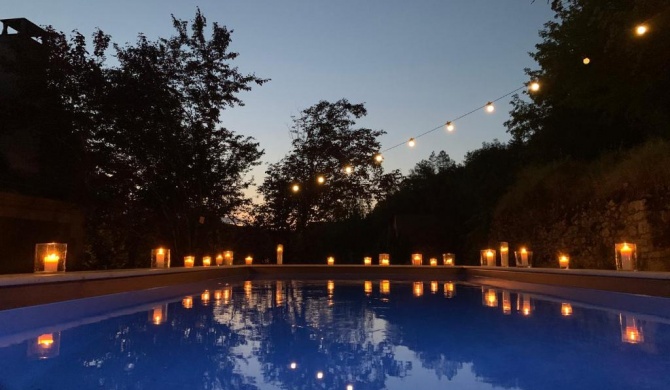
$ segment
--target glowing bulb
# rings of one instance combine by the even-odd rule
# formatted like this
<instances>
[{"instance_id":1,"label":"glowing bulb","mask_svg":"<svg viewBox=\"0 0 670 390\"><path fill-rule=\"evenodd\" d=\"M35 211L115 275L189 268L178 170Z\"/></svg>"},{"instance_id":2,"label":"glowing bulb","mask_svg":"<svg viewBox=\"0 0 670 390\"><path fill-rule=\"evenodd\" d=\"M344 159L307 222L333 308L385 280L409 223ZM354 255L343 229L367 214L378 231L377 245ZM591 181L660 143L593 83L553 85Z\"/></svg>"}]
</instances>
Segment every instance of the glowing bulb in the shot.
<instances>
[{"instance_id":1,"label":"glowing bulb","mask_svg":"<svg viewBox=\"0 0 670 390\"><path fill-rule=\"evenodd\" d=\"M317 178L317 183L320 184L324 184L325 182L325 177L321 175L320 174Z\"/></svg>"},{"instance_id":2,"label":"glowing bulb","mask_svg":"<svg viewBox=\"0 0 670 390\"><path fill-rule=\"evenodd\" d=\"M347 174L351 174L353 171L353 167L349 165L348 165L344 167L344 172Z\"/></svg>"},{"instance_id":3,"label":"glowing bulb","mask_svg":"<svg viewBox=\"0 0 670 390\"><path fill-rule=\"evenodd\" d=\"M317 371L316 378L319 379L323 379L324 375L323 372L319 371L318 373Z\"/></svg>"},{"instance_id":4,"label":"glowing bulb","mask_svg":"<svg viewBox=\"0 0 670 390\"><path fill-rule=\"evenodd\" d=\"M590 58L586 57L583 60L583 64L586 65L587 65L591 62Z\"/></svg>"},{"instance_id":5,"label":"glowing bulb","mask_svg":"<svg viewBox=\"0 0 670 390\"><path fill-rule=\"evenodd\" d=\"M381 163L382 162L384 158L383 158L382 154L379 153L375 155L375 161L379 163Z\"/></svg>"},{"instance_id":6,"label":"glowing bulb","mask_svg":"<svg viewBox=\"0 0 670 390\"><path fill-rule=\"evenodd\" d=\"M294 184L291 189L295 193L299 192L300 188L301 187L297 184Z\"/></svg>"},{"instance_id":7,"label":"glowing bulb","mask_svg":"<svg viewBox=\"0 0 670 390\"><path fill-rule=\"evenodd\" d=\"M346 390L354 390L354 386L350 384L348 386L347 384Z\"/></svg>"},{"instance_id":8,"label":"glowing bulb","mask_svg":"<svg viewBox=\"0 0 670 390\"><path fill-rule=\"evenodd\" d=\"M638 36L641 36L647 33L648 32L648 28L646 25L642 24L636 27L635 31Z\"/></svg>"},{"instance_id":9,"label":"glowing bulb","mask_svg":"<svg viewBox=\"0 0 670 390\"><path fill-rule=\"evenodd\" d=\"M453 123L449 121L450 122L447 122L445 126L447 131L452 133L455 127Z\"/></svg>"},{"instance_id":10,"label":"glowing bulb","mask_svg":"<svg viewBox=\"0 0 670 390\"><path fill-rule=\"evenodd\" d=\"M290 367L291 369L295 369L297 368L297 364L296 362L292 362L291 364L290 362Z\"/></svg>"},{"instance_id":11,"label":"glowing bulb","mask_svg":"<svg viewBox=\"0 0 670 390\"><path fill-rule=\"evenodd\" d=\"M486 106L485 107L486 112L490 113L494 112L495 108L492 102L487 102Z\"/></svg>"},{"instance_id":12,"label":"glowing bulb","mask_svg":"<svg viewBox=\"0 0 670 390\"><path fill-rule=\"evenodd\" d=\"M410 138L408 142L408 146L410 147L414 147L416 144L414 138Z\"/></svg>"},{"instance_id":13,"label":"glowing bulb","mask_svg":"<svg viewBox=\"0 0 670 390\"><path fill-rule=\"evenodd\" d=\"M540 87L540 84L537 82L532 82L531 84L530 82L529 88L532 92L536 92L539 91Z\"/></svg>"}]
</instances>

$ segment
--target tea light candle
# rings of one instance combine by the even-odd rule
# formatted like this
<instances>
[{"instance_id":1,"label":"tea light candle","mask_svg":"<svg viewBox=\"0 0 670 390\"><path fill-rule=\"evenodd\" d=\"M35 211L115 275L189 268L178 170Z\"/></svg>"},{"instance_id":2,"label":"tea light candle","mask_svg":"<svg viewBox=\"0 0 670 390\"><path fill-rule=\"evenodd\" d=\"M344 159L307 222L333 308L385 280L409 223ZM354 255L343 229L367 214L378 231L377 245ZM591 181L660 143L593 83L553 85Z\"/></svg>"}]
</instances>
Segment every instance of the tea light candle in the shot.
<instances>
[{"instance_id":1,"label":"tea light candle","mask_svg":"<svg viewBox=\"0 0 670 390\"><path fill-rule=\"evenodd\" d=\"M194 262L195 258L194 256L185 256L184 259L184 267L186 268L190 268L194 266Z\"/></svg>"},{"instance_id":2,"label":"tea light candle","mask_svg":"<svg viewBox=\"0 0 670 390\"><path fill-rule=\"evenodd\" d=\"M429 262L430 266L437 266L437 258L430 258Z\"/></svg>"},{"instance_id":3,"label":"tea light candle","mask_svg":"<svg viewBox=\"0 0 670 390\"><path fill-rule=\"evenodd\" d=\"M389 266L390 264L390 255L386 253L381 253L383 254L379 254L379 265L382 266Z\"/></svg>"},{"instance_id":4,"label":"tea light candle","mask_svg":"<svg viewBox=\"0 0 670 390\"><path fill-rule=\"evenodd\" d=\"M454 266L454 258L455 258L454 254L450 253L446 253L444 254L443 255L443 264L446 266Z\"/></svg>"},{"instance_id":5,"label":"tea light candle","mask_svg":"<svg viewBox=\"0 0 670 390\"><path fill-rule=\"evenodd\" d=\"M253 257L251 256L247 256L245 259L245 264L248 265L252 265L253 263Z\"/></svg>"},{"instance_id":6,"label":"tea light candle","mask_svg":"<svg viewBox=\"0 0 670 390\"><path fill-rule=\"evenodd\" d=\"M156 267L159 268L164 268L165 264L165 252L163 248L158 248L156 254Z\"/></svg>"},{"instance_id":7,"label":"tea light candle","mask_svg":"<svg viewBox=\"0 0 670 390\"><path fill-rule=\"evenodd\" d=\"M215 261L217 266L221 266L223 263L223 256L219 254L218 256L217 254Z\"/></svg>"},{"instance_id":8,"label":"tea light candle","mask_svg":"<svg viewBox=\"0 0 670 390\"><path fill-rule=\"evenodd\" d=\"M327 265L330 265L331 266L335 264L335 260L333 256L329 256L327 259Z\"/></svg>"},{"instance_id":9,"label":"tea light candle","mask_svg":"<svg viewBox=\"0 0 670 390\"><path fill-rule=\"evenodd\" d=\"M225 262L225 265L232 265L233 263L233 251L224 251L224 254L223 254Z\"/></svg>"},{"instance_id":10,"label":"tea light candle","mask_svg":"<svg viewBox=\"0 0 670 390\"><path fill-rule=\"evenodd\" d=\"M57 254L53 253L51 253L44 257L44 268L45 272L57 272L58 268L58 265L60 258Z\"/></svg>"},{"instance_id":11,"label":"tea light candle","mask_svg":"<svg viewBox=\"0 0 670 390\"><path fill-rule=\"evenodd\" d=\"M412 254L412 265L418 266L422 265L422 254L416 253L414 254Z\"/></svg>"},{"instance_id":12,"label":"tea light candle","mask_svg":"<svg viewBox=\"0 0 670 390\"><path fill-rule=\"evenodd\" d=\"M364 265L366 266L370 266L372 263L372 258L370 257L364 257L363 262Z\"/></svg>"},{"instance_id":13,"label":"tea light candle","mask_svg":"<svg viewBox=\"0 0 670 390\"><path fill-rule=\"evenodd\" d=\"M211 264L211 257L209 256L204 256L202 262L203 260L203 267L209 267Z\"/></svg>"},{"instance_id":14,"label":"tea light candle","mask_svg":"<svg viewBox=\"0 0 670 390\"><path fill-rule=\"evenodd\" d=\"M560 255L559 258L559 267L563 269L568 269L569 267L569 265L570 257L566 255Z\"/></svg>"}]
</instances>

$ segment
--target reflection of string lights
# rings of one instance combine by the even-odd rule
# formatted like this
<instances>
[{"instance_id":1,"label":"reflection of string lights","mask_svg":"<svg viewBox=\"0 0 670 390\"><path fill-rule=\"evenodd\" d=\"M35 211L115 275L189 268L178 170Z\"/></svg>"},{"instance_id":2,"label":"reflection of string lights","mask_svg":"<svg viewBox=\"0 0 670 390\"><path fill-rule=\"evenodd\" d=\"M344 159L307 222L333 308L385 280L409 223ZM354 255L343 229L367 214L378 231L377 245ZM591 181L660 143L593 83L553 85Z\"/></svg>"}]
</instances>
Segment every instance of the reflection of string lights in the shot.
<instances>
[{"instance_id":1,"label":"reflection of string lights","mask_svg":"<svg viewBox=\"0 0 670 390\"><path fill-rule=\"evenodd\" d=\"M291 362L289 366L291 370L292 368L294 371L297 367L297 363L295 362Z\"/></svg>"},{"instance_id":2,"label":"reflection of string lights","mask_svg":"<svg viewBox=\"0 0 670 390\"><path fill-rule=\"evenodd\" d=\"M320 371L316 373L316 378L320 380L321 379L323 379L324 375L322 371Z\"/></svg>"}]
</instances>

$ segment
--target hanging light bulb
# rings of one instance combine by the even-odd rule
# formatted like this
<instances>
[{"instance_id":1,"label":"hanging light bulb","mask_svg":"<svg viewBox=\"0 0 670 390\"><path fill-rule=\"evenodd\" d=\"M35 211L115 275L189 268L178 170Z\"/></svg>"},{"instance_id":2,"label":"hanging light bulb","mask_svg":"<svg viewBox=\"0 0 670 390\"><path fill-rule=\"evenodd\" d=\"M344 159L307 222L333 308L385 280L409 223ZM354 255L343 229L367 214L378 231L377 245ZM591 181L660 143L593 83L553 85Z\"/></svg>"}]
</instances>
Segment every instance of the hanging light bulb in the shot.
<instances>
[{"instance_id":1,"label":"hanging light bulb","mask_svg":"<svg viewBox=\"0 0 670 390\"><path fill-rule=\"evenodd\" d=\"M636 35L641 36L647 33L648 32L648 28L647 25L643 24L641 24L637 26L635 30Z\"/></svg>"},{"instance_id":2,"label":"hanging light bulb","mask_svg":"<svg viewBox=\"0 0 670 390\"><path fill-rule=\"evenodd\" d=\"M381 153L377 153L374 158L377 163L379 163L383 162L383 158L384 159L382 154Z\"/></svg>"},{"instance_id":3,"label":"hanging light bulb","mask_svg":"<svg viewBox=\"0 0 670 390\"><path fill-rule=\"evenodd\" d=\"M350 165L346 165L344 168L344 172L347 174L351 174L353 171L353 167Z\"/></svg>"},{"instance_id":4,"label":"hanging light bulb","mask_svg":"<svg viewBox=\"0 0 670 390\"><path fill-rule=\"evenodd\" d=\"M590 58L586 57L583 58L583 63L584 65L588 65L591 61Z\"/></svg>"},{"instance_id":5,"label":"hanging light bulb","mask_svg":"<svg viewBox=\"0 0 670 390\"><path fill-rule=\"evenodd\" d=\"M414 138L410 138L408 142L408 146L410 147L414 147L416 144L415 140Z\"/></svg>"},{"instance_id":6,"label":"hanging light bulb","mask_svg":"<svg viewBox=\"0 0 670 390\"><path fill-rule=\"evenodd\" d=\"M295 193L299 192L300 188L301 187L297 184L293 184L291 188L291 190Z\"/></svg>"},{"instance_id":7,"label":"hanging light bulb","mask_svg":"<svg viewBox=\"0 0 670 390\"><path fill-rule=\"evenodd\" d=\"M540 89L540 85L539 83L535 81L530 83L529 86L530 91L535 92L539 91Z\"/></svg>"},{"instance_id":8,"label":"hanging light bulb","mask_svg":"<svg viewBox=\"0 0 670 390\"><path fill-rule=\"evenodd\" d=\"M325 182L325 177L322 175L318 175L316 180L317 180L318 185L319 184L324 184Z\"/></svg>"},{"instance_id":9,"label":"hanging light bulb","mask_svg":"<svg viewBox=\"0 0 670 390\"><path fill-rule=\"evenodd\" d=\"M487 113L491 113L494 112L495 108L493 104L493 102L487 102L485 109Z\"/></svg>"},{"instance_id":10,"label":"hanging light bulb","mask_svg":"<svg viewBox=\"0 0 670 390\"><path fill-rule=\"evenodd\" d=\"M448 121L445 125L446 130L449 132L454 132L452 131L456 128L455 127L453 123L454 122Z\"/></svg>"}]
</instances>

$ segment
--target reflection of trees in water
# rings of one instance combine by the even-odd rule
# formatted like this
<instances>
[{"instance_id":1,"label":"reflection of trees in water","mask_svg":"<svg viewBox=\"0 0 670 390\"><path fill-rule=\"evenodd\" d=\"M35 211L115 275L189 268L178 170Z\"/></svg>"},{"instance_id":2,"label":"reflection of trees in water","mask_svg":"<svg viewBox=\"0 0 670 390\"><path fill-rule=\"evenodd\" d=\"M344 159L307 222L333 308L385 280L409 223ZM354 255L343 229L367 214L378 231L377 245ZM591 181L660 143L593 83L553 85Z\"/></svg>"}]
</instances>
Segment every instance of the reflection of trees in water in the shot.
<instances>
[{"instance_id":1,"label":"reflection of trees in water","mask_svg":"<svg viewBox=\"0 0 670 390\"><path fill-rule=\"evenodd\" d=\"M368 302L357 297L358 289L354 291L346 286L335 286L332 292L325 288L325 281L323 286L283 284L285 300L283 305L266 305L262 323L256 323L253 333L259 338L259 346L255 353L261 363L264 380L291 389L310 389L315 387L336 388L345 388L347 384L356 383L355 389L384 389L386 376L405 376L406 366L394 359L393 345L374 336L374 313L368 308ZM324 373L322 379L317 376L318 372ZM295 369L290 366L292 362L296 363Z\"/></svg>"}]
</instances>

